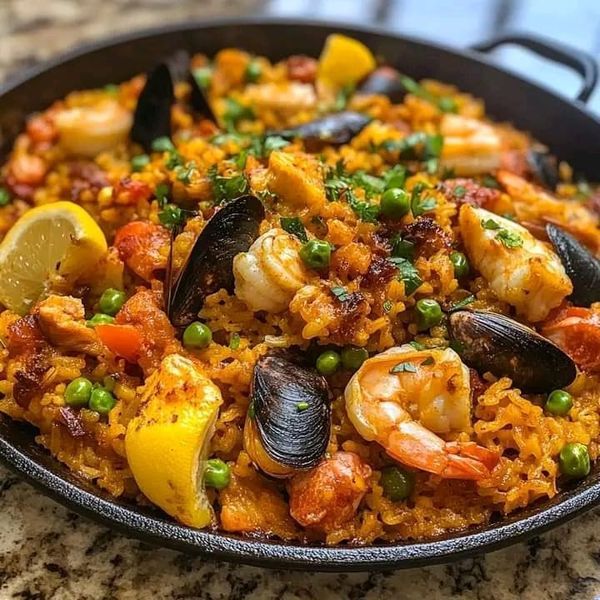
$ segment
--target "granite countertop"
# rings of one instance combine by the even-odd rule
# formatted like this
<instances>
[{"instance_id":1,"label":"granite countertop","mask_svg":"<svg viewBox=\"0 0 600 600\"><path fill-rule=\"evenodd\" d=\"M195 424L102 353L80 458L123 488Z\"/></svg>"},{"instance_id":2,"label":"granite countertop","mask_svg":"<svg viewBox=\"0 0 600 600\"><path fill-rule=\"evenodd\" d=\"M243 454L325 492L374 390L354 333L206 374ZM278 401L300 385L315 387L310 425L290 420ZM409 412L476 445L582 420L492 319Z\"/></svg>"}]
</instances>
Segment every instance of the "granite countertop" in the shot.
<instances>
[{"instance_id":1,"label":"granite countertop","mask_svg":"<svg viewBox=\"0 0 600 600\"><path fill-rule=\"evenodd\" d=\"M526 599L585 599L600 596L600 508L550 533L502 551L449 565L380 574L308 574L228 565L151 547L125 537L68 511L37 492L21 480L0 467L0 599L95 599L100 598L135 599L153 596L158 598L303 599L318 597L322 600L337 598L397 599L458 597L497 600L519 597ZM80 41L116 32L193 17L261 10L270 2L258 0L237 0L233 2L173 0L47 0L34 4L29 0L0 0L0 79L19 68L48 57ZM386 2L374 2L375 10Z\"/></svg>"}]
</instances>

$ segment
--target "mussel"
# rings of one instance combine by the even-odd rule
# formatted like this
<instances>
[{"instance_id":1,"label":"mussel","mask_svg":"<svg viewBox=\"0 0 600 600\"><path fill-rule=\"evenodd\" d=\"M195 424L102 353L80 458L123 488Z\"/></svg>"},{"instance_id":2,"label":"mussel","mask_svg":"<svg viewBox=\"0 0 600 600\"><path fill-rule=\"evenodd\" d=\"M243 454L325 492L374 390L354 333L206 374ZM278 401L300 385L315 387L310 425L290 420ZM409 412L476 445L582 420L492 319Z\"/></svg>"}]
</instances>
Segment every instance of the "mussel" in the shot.
<instances>
[{"instance_id":1,"label":"mussel","mask_svg":"<svg viewBox=\"0 0 600 600\"><path fill-rule=\"evenodd\" d=\"M195 111L216 122L214 114L202 90L190 70L190 58L186 52L180 51L159 64L148 74L146 82L139 96L134 115L133 125L130 136L132 140L142 145L147 152L151 151L153 141L161 137L171 137L171 108L175 100L174 91L174 84L179 81L188 81L191 86L190 104Z\"/></svg>"},{"instance_id":2,"label":"mussel","mask_svg":"<svg viewBox=\"0 0 600 600\"><path fill-rule=\"evenodd\" d=\"M196 319L206 297L222 288L232 293L234 286L234 279L232 267L234 257L241 252L247 251L258 235L259 226L265 215L264 207L259 199L251 195L244 195L228 203L209 220L196 240L184 265L171 288L167 305L167 311L172 324L177 328L183 328Z\"/></svg>"},{"instance_id":3,"label":"mussel","mask_svg":"<svg viewBox=\"0 0 600 600\"><path fill-rule=\"evenodd\" d=\"M251 403L244 431L244 447L254 462L267 474L277 477L289 477L298 471L312 468L318 464L325 454L329 442L331 413L328 385L324 378L314 371L297 363L282 355L264 355L257 363L254 370L251 393Z\"/></svg>"},{"instance_id":4,"label":"mussel","mask_svg":"<svg viewBox=\"0 0 600 600\"><path fill-rule=\"evenodd\" d=\"M537 182L553 191L555 190L559 181L558 166L557 158L544 149L533 148L528 151L526 156L529 168Z\"/></svg>"},{"instance_id":5,"label":"mussel","mask_svg":"<svg viewBox=\"0 0 600 600\"><path fill-rule=\"evenodd\" d=\"M293 128L268 132L268 135L277 135L286 139L302 138L310 151L315 151L326 145L342 145L350 142L372 119L361 113L350 111L345 111L337 113L331 114L316 120L311 121Z\"/></svg>"},{"instance_id":6,"label":"mussel","mask_svg":"<svg viewBox=\"0 0 600 600\"><path fill-rule=\"evenodd\" d=\"M406 94L406 89L402 84L399 72L393 68L388 66L380 66L369 74L360 84L357 88L355 94L360 95L367 95L374 94L387 96L393 104L397 104L402 102Z\"/></svg>"},{"instance_id":7,"label":"mussel","mask_svg":"<svg viewBox=\"0 0 600 600\"><path fill-rule=\"evenodd\" d=\"M576 378L576 366L572 359L553 343L530 328L504 315L478 310L460 310L451 313L449 317L450 332L458 353L467 365L482 373L489 372L498 377L509 377L515 386L526 392L542 393L567 386Z\"/></svg>"},{"instance_id":8,"label":"mussel","mask_svg":"<svg viewBox=\"0 0 600 600\"><path fill-rule=\"evenodd\" d=\"M547 224L546 229L547 234L562 262L566 272L573 285L573 290L570 299L576 306L589 307L592 303L600 301L600 261L584 246L575 238L554 224Z\"/></svg>"}]
</instances>

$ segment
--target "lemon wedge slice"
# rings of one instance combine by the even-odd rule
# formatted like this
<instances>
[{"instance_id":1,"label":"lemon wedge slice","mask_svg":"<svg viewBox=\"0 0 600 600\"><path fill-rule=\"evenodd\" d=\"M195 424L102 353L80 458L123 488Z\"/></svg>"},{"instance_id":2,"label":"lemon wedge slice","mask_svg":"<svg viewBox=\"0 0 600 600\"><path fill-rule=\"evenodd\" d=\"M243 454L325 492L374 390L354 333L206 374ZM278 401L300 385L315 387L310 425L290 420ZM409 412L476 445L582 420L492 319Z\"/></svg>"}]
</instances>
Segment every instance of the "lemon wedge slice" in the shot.
<instances>
[{"instance_id":1,"label":"lemon wedge slice","mask_svg":"<svg viewBox=\"0 0 600 600\"><path fill-rule=\"evenodd\" d=\"M330 34L327 39L319 59L318 72L319 78L332 85L338 87L355 84L376 67L376 60L370 50L363 44L357 40L340 34Z\"/></svg>"},{"instance_id":2,"label":"lemon wedge slice","mask_svg":"<svg viewBox=\"0 0 600 600\"><path fill-rule=\"evenodd\" d=\"M129 466L140 489L147 498L185 525L201 529L212 523L213 511L205 492L203 479L209 445L222 400L219 388L206 377L192 361L178 354L173 354L164 358L159 367L148 379L142 390L137 414L128 424L125 440L125 449Z\"/></svg>"},{"instance_id":3,"label":"lemon wedge slice","mask_svg":"<svg viewBox=\"0 0 600 600\"><path fill-rule=\"evenodd\" d=\"M20 314L25 314L47 289L50 281L59 276L69 282L74 281L82 274L91 270L107 252L107 244L103 232L90 215L78 205L68 201L60 201L34 208L25 213L9 231L0 245L0 302L6 307Z\"/></svg>"}]
</instances>

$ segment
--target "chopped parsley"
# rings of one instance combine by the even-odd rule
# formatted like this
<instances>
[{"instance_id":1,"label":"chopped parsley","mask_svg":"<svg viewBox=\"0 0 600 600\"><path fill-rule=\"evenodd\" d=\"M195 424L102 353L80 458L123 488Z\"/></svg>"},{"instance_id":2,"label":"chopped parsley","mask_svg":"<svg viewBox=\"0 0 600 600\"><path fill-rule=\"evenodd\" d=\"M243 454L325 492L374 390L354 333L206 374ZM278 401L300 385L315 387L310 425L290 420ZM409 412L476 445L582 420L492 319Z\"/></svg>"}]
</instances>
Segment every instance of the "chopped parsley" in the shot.
<instances>
[{"instance_id":1,"label":"chopped parsley","mask_svg":"<svg viewBox=\"0 0 600 600\"><path fill-rule=\"evenodd\" d=\"M428 186L422 182L418 182L414 187L411 194L411 210L414 217L418 217L427 212L434 210L437 205L436 199L432 197L428 197L422 198L422 193Z\"/></svg>"},{"instance_id":2,"label":"chopped parsley","mask_svg":"<svg viewBox=\"0 0 600 600\"><path fill-rule=\"evenodd\" d=\"M255 417L255 408L254 403L255 402L251 401L248 407L247 414L250 419L254 419Z\"/></svg>"},{"instance_id":3,"label":"chopped parsley","mask_svg":"<svg viewBox=\"0 0 600 600\"><path fill-rule=\"evenodd\" d=\"M344 86L337 92L334 104L333 111L338 112L343 111L346 107L354 91L354 85L349 84Z\"/></svg>"},{"instance_id":4,"label":"chopped parsley","mask_svg":"<svg viewBox=\"0 0 600 600\"><path fill-rule=\"evenodd\" d=\"M421 160L426 161L430 159L439 158L443 145L443 137L438 134L429 134L422 132L416 132L398 140L387 140L382 142L377 148L390 152L398 152L401 159L411 160Z\"/></svg>"},{"instance_id":5,"label":"chopped parsley","mask_svg":"<svg viewBox=\"0 0 600 600\"><path fill-rule=\"evenodd\" d=\"M302 242L308 242L308 237L305 228L301 221L298 217L280 217L280 223L281 227L287 232L295 236Z\"/></svg>"},{"instance_id":6,"label":"chopped parsley","mask_svg":"<svg viewBox=\"0 0 600 600\"><path fill-rule=\"evenodd\" d=\"M470 295L465 298L452 304L450 307L450 311L452 311L460 309L474 302L476 299L474 295Z\"/></svg>"},{"instance_id":7,"label":"chopped parsley","mask_svg":"<svg viewBox=\"0 0 600 600\"><path fill-rule=\"evenodd\" d=\"M228 131L233 131L240 120L249 120L255 117L253 110L249 107L244 105L232 98L226 98L226 109L223 115L223 121Z\"/></svg>"},{"instance_id":8,"label":"chopped parsley","mask_svg":"<svg viewBox=\"0 0 600 600\"><path fill-rule=\"evenodd\" d=\"M169 186L165 183L161 183L156 186L155 191L155 195L157 199L159 207L163 208L167 202L169 193L170 191Z\"/></svg>"},{"instance_id":9,"label":"chopped parsley","mask_svg":"<svg viewBox=\"0 0 600 600\"><path fill-rule=\"evenodd\" d=\"M399 257L393 257L389 259L399 270L398 279L404 283L405 292L406 296L410 296L421 286L423 282L417 269L409 260Z\"/></svg>"},{"instance_id":10,"label":"chopped parsley","mask_svg":"<svg viewBox=\"0 0 600 600\"><path fill-rule=\"evenodd\" d=\"M178 166L175 169L177 180L182 182L187 185L191 182L192 175L198 170L194 161L190 161L184 165Z\"/></svg>"},{"instance_id":11,"label":"chopped parsley","mask_svg":"<svg viewBox=\"0 0 600 600\"><path fill-rule=\"evenodd\" d=\"M423 350L427 348L425 345L415 340L413 340L408 344L410 345L416 350Z\"/></svg>"},{"instance_id":12,"label":"chopped parsley","mask_svg":"<svg viewBox=\"0 0 600 600\"><path fill-rule=\"evenodd\" d=\"M231 200L240 196L247 192L248 188L248 182L246 178L243 174L239 174L228 177L217 175L216 165L209 169L208 175L213 187L213 192L216 202L220 203L226 201Z\"/></svg>"},{"instance_id":13,"label":"chopped parsley","mask_svg":"<svg viewBox=\"0 0 600 600\"><path fill-rule=\"evenodd\" d=\"M388 299L383 304L383 310L385 313L389 313L391 310L393 306L392 302Z\"/></svg>"},{"instance_id":14,"label":"chopped parsley","mask_svg":"<svg viewBox=\"0 0 600 600\"><path fill-rule=\"evenodd\" d=\"M9 190L4 187L0 187L0 206L5 206L9 204L11 200L11 196Z\"/></svg>"},{"instance_id":15,"label":"chopped parsley","mask_svg":"<svg viewBox=\"0 0 600 600\"><path fill-rule=\"evenodd\" d=\"M297 410L300 412L306 411L309 407L310 406L309 403L304 401L305 402L298 402L296 405Z\"/></svg>"},{"instance_id":16,"label":"chopped parsley","mask_svg":"<svg viewBox=\"0 0 600 600\"><path fill-rule=\"evenodd\" d=\"M233 350L237 350L239 348L240 344L240 337L239 333L235 332L231 334L229 344L229 348Z\"/></svg>"},{"instance_id":17,"label":"chopped parsley","mask_svg":"<svg viewBox=\"0 0 600 600\"><path fill-rule=\"evenodd\" d=\"M343 287L339 286L331 287L331 291L334 296L341 302L343 302L347 301L350 297L350 293Z\"/></svg>"},{"instance_id":18,"label":"chopped parsley","mask_svg":"<svg viewBox=\"0 0 600 600\"><path fill-rule=\"evenodd\" d=\"M495 189L499 189L500 187L498 180L494 177L490 175L485 175L482 179L482 183L484 187Z\"/></svg>"},{"instance_id":19,"label":"chopped parsley","mask_svg":"<svg viewBox=\"0 0 600 600\"><path fill-rule=\"evenodd\" d=\"M385 172L382 177L384 183L385 189L394 188L403 188L406 180L407 174L407 170L405 166L400 164L399 163Z\"/></svg>"},{"instance_id":20,"label":"chopped parsley","mask_svg":"<svg viewBox=\"0 0 600 600\"><path fill-rule=\"evenodd\" d=\"M467 191L465 187L461 185L459 185L455 187L453 191L453 195L458 198L463 198L465 195Z\"/></svg>"},{"instance_id":21,"label":"chopped parsley","mask_svg":"<svg viewBox=\"0 0 600 600\"><path fill-rule=\"evenodd\" d=\"M164 136L156 139L152 142L151 147L153 151L158 152L167 152L175 150L175 147L172 142L170 138L166 136Z\"/></svg>"},{"instance_id":22,"label":"chopped parsley","mask_svg":"<svg viewBox=\"0 0 600 600\"><path fill-rule=\"evenodd\" d=\"M408 92L425 100L435 105L443 112L447 112L456 113L458 109L456 102L453 98L444 96L438 97L427 90L417 82L411 78L403 75L400 78L401 83Z\"/></svg>"},{"instance_id":23,"label":"chopped parsley","mask_svg":"<svg viewBox=\"0 0 600 600\"><path fill-rule=\"evenodd\" d=\"M389 372L393 374L404 372L417 373L417 368L413 363L407 362L402 362L404 363L399 363L392 367Z\"/></svg>"},{"instance_id":24,"label":"chopped parsley","mask_svg":"<svg viewBox=\"0 0 600 600\"><path fill-rule=\"evenodd\" d=\"M391 240L392 247L392 251L391 253L393 257L400 257L412 261L414 258L415 248L415 244L412 242L407 240L403 240L400 234L396 234Z\"/></svg>"},{"instance_id":25,"label":"chopped parsley","mask_svg":"<svg viewBox=\"0 0 600 600\"><path fill-rule=\"evenodd\" d=\"M174 204L166 204L162 210L158 214L159 219L162 224L168 228L173 228L179 225L184 221L185 217L183 212L181 208Z\"/></svg>"},{"instance_id":26,"label":"chopped parsley","mask_svg":"<svg viewBox=\"0 0 600 600\"><path fill-rule=\"evenodd\" d=\"M511 249L521 247L523 244L523 239L518 233L511 231L503 227L496 221L490 218L482 220L481 224L484 229L493 230L497 231L495 238L503 244L507 248Z\"/></svg>"},{"instance_id":27,"label":"chopped parsley","mask_svg":"<svg viewBox=\"0 0 600 600\"><path fill-rule=\"evenodd\" d=\"M206 90L210 88L211 83L213 74L212 69L209 65L205 67L201 67L193 70L192 74L197 84L202 90Z\"/></svg>"}]
</instances>

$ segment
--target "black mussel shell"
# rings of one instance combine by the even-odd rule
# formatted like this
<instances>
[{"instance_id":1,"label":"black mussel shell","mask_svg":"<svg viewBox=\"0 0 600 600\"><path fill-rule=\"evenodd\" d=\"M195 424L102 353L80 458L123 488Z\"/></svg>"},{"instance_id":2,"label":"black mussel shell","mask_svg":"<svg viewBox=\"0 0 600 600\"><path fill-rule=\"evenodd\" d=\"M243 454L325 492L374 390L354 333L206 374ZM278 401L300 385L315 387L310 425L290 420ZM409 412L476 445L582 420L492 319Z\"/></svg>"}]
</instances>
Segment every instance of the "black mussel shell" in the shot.
<instances>
[{"instance_id":1,"label":"black mussel shell","mask_svg":"<svg viewBox=\"0 0 600 600\"><path fill-rule=\"evenodd\" d=\"M152 148L152 142L159 137L171 137L171 107L174 101L174 92L173 81L169 67L166 63L161 63L148 75L146 83L139 96L134 115L133 124L130 136L133 141L139 143L149 153Z\"/></svg>"},{"instance_id":2,"label":"black mussel shell","mask_svg":"<svg viewBox=\"0 0 600 600\"><path fill-rule=\"evenodd\" d=\"M196 319L206 297L223 288L232 293L234 286L234 277L232 269L234 257L241 252L247 251L258 235L259 226L265 215L264 208L259 199L251 195L244 195L230 202L218 211L207 223L195 242L188 258L172 287L168 304L168 316L175 327L181 328L186 326Z\"/></svg>"},{"instance_id":3,"label":"black mussel shell","mask_svg":"<svg viewBox=\"0 0 600 600\"><path fill-rule=\"evenodd\" d=\"M406 90L401 82L399 72L388 66L381 66L376 69L366 76L357 88L355 94L376 94L386 96L395 104L402 102L406 94Z\"/></svg>"},{"instance_id":4,"label":"black mussel shell","mask_svg":"<svg viewBox=\"0 0 600 600\"><path fill-rule=\"evenodd\" d=\"M537 182L551 190L555 190L559 181L558 166L558 162L556 157L548 152L542 150L532 149L527 152L527 162L532 173Z\"/></svg>"},{"instance_id":5,"label":"black mussel shell","mask_svg":"<svg viewBox=\"0 0 600 600\"><path fill-rule=\"evenodd\" d=\"M350 111L345 111L328 115L322 118L288 129L268 132L268 135L278 135L286 139L302 138L307 146L312 152L326 145L342 145L350 142L372 119L361 113Z\"/></svg>"},{"instance_id":6,"label":"black mussel shell","mask_svg":"<svg viewBox=\"0 0 600 600\"><path fill-rule=\"evenodd\" d=\"M467 365L481 373L490 372L498 377L509 376L515 386L526 392L533 393L542 393L567 386L576 378L576 367L574 362L557 346L530 328L506 316L490 312L475 310L460 310L450 314L449 319L450 332L456 350Z\"/></svg>"},{"instance_id":7,"label":"black mussel shell","mask_svg":"<svg viewBox=\"0 0 600 600\"><path fill-rule=\"evenodd\" d=\"M251 399L254 413L252 417L262 445L268 456L277 463L283 466L298 470L309 469L317 465L324 456L329 442L331 413L328 385L324 378L312 369L307 368L278 355L268 355L261 358L257 363L254 370Z\"/></svg>"},{"instance_id":8,"label":"black mussel shell","mask_svg":"<svg viewBox=\"0 0 600 600\"><path fill-rule=\"evenodd\" d=\"M570 297L575 306L588 307L595 302L600 302L600 261L583 245L575 238L554 224L548 224L546 228L547 234L562 262L566 272L573 285L573 291Z\"/></svg>"},{"instance_id":9,"label":"black mussel shell","mask_svg":"<svg viewBox=\"0 0 600 600\"><path fill-rule=\"evenodd\" d=\"M186 81L191 85L190 103L194 111L216 122L215 116L203 91L198 84L190 69L190 57L188 53L182 50L173 54L155 68L148 76L145 85L140 94L134 115L134 120L131 135L132 140L142 145L147 152L151 151L152 142L159 137L171 137L171 108L175 100L174 91L174 83Z\"/></svg>"}]
</instances>

